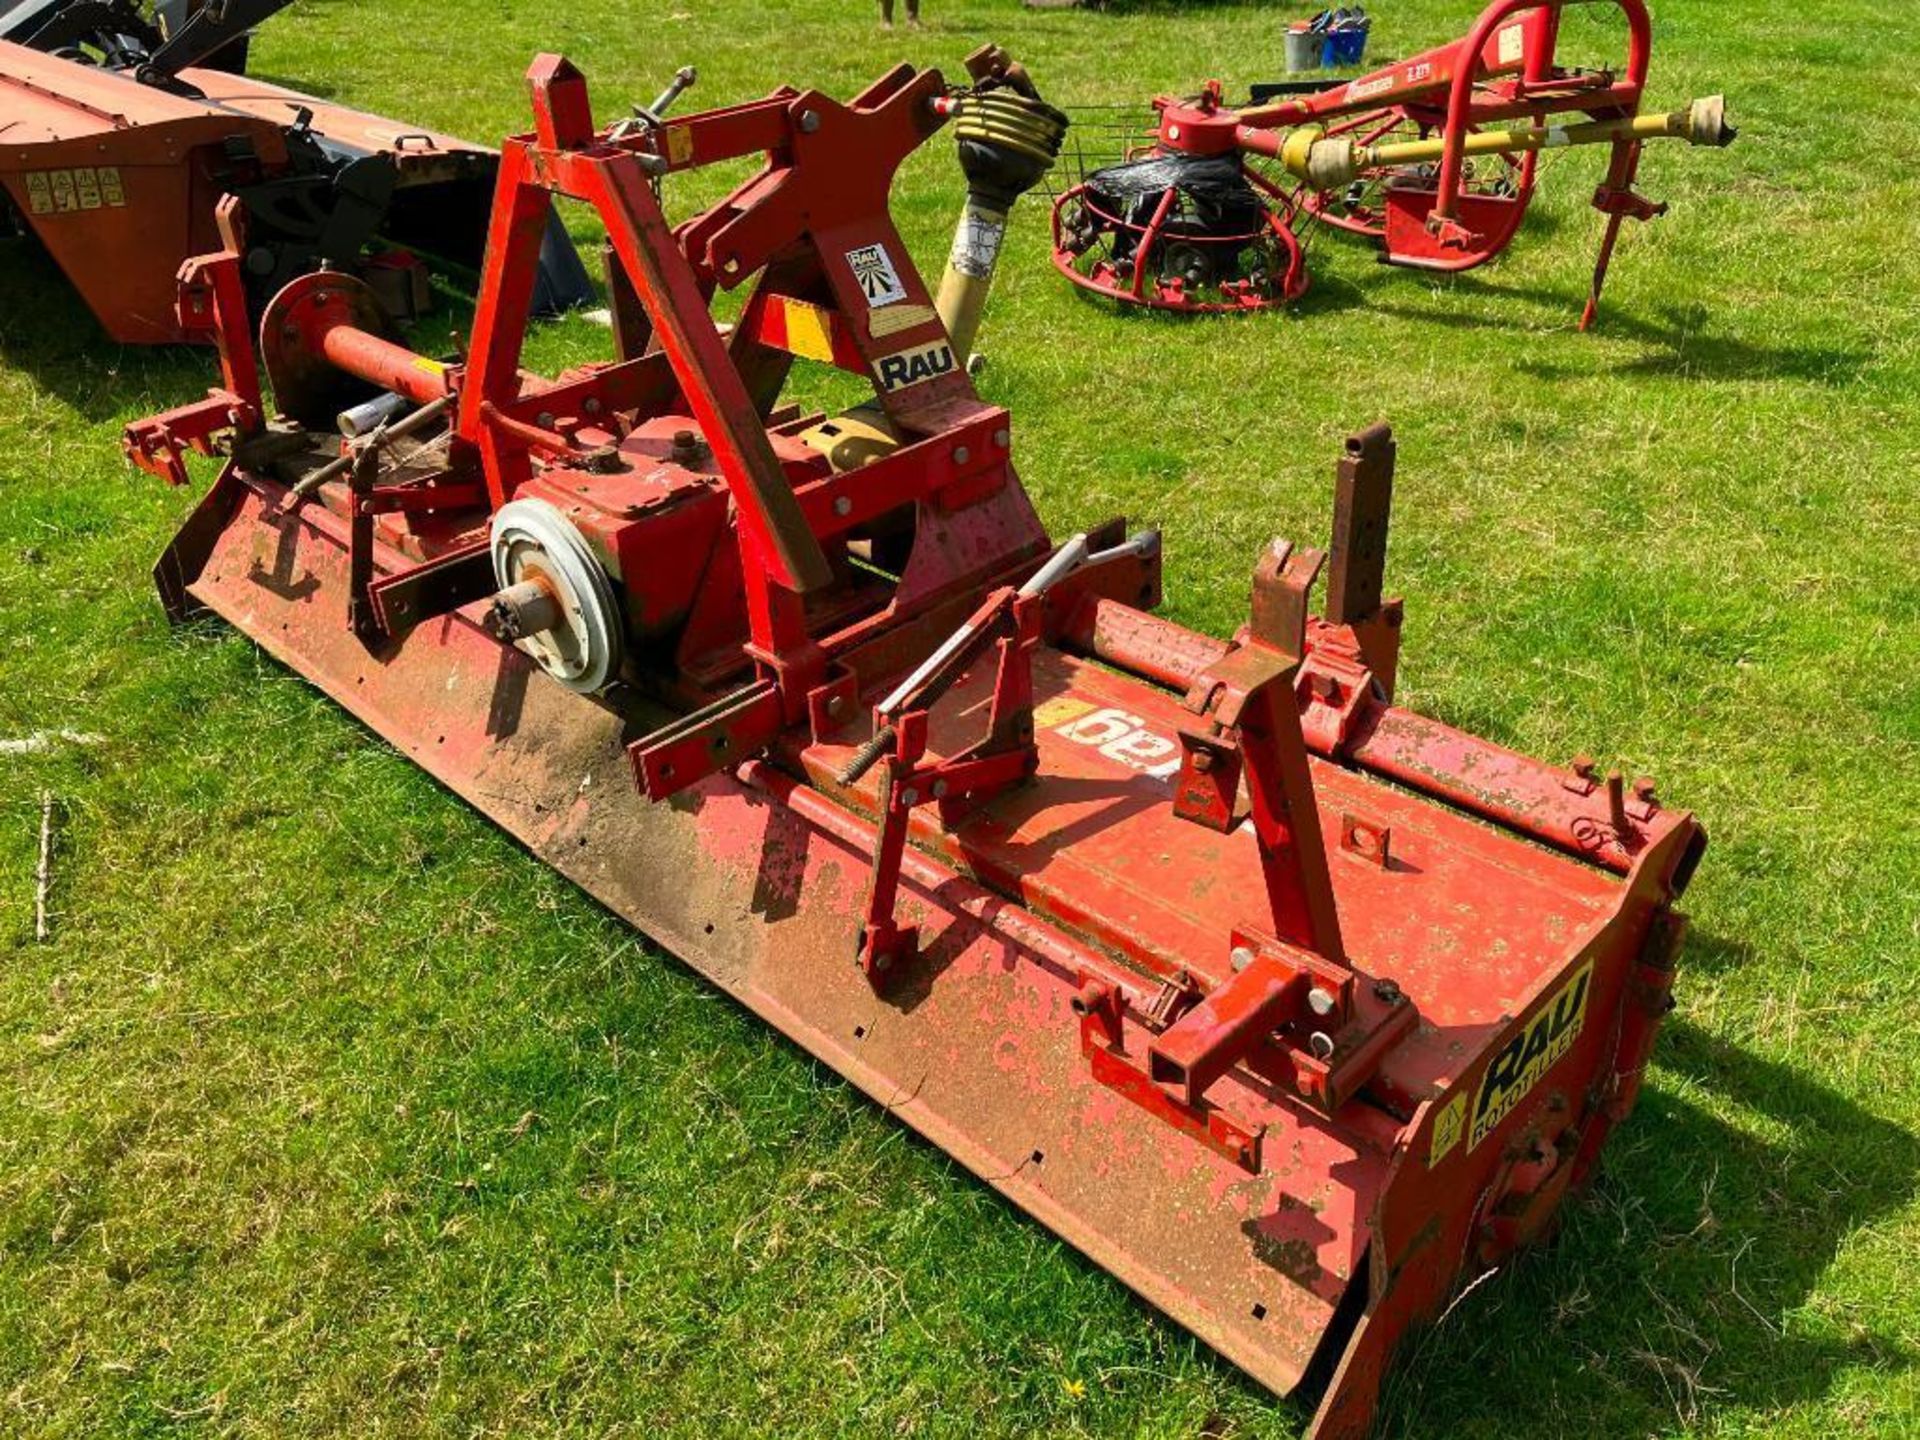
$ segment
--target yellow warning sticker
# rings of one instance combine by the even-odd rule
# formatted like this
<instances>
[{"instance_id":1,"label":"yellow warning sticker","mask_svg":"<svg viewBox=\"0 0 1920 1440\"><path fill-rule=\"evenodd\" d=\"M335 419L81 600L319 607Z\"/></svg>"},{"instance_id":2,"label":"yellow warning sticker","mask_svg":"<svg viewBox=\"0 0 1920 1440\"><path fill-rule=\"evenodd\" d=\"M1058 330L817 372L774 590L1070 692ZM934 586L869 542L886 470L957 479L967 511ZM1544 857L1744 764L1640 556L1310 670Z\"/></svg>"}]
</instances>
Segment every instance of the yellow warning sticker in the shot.
<instances>
[{"instance_id":1,"label":"yellow warning sticker","mask_svg":"<svg viewBox=\"0 0 1920 1440\"><path fill-rule=\"evenodd\" d=\"M1436 1167L1457 1145L1465 1128L1467 1096L1463 1091L1456 1094L1437 1115L1430 1135L1429 1168Z\"/></svg>"},{"instance_id":2,"label":"yellow warning sticker","mask_svg":"<svg viewBox=\"0 0 1920 1440\"><path fill-rule=\"evenodd\" d=\"M1468 1149L1475 1148L1509 1116L1552 1066L1567 1054L1584 1027L1592 970L1590 959L1545 1003L1530 1022L1511 1039L1487 1068L1474 1103Z\"/></svg>"},{"instance_id":3,"label":"yellow warning sticker","mask_svg":"<svg viewBox=\"0 0 1920 1440\"><path fill-rule=\"evenodd\" d=\"M1033 717L1036 728L1050 730L1078 719L1093 709L1092 703L1070 696L1062 695L1042 702L1035 707Z\"/></svg>"},{"instance_id":4,"label":"yellow warning sticker","mask_svg":"<svg viewBox=\"0 0 1920 1440\"><path fill-rule=\"evenodd\" d=\"M118 167L79 167L79 168L26 173L25 177L29 212L35 215L60 214L97 210L104 207L123 208L127 201Z\"/></svg>"}]
</instances>

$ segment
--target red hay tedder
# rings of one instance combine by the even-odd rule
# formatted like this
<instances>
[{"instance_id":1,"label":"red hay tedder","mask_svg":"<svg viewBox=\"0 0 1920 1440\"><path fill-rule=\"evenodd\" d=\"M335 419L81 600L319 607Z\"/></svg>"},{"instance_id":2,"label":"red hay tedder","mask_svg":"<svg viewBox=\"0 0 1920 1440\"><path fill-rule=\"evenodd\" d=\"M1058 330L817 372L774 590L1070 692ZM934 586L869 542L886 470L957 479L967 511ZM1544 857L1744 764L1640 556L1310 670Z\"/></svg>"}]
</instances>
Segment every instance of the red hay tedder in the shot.
<instances>
[{"instance_id":1,"label":"red hay tedder","mask_svg":"<svg viewBox=\"0 0 1920 1440\"><path fill-rule=\"evenodd\" d=\"M1682 922L1672 909L1703 852L1702 827L1621 774L1543 764L1395 706L1402 608L1383 588L1395 447L1384 427L1355 435L1338 463L1331 553L1274 543L1256 559L1248 625L1225 641L1159 619L1159 538L1115 523L1056 545L1019 484L1013 417L975 392L963 353L1013 197L1047 168L1063 127L1015 67L982 55L967 88L900 66L848 104L789 88L747 105L596 128L580 73L549 55L531 69L535 132L506 141L471 343L451 360L409 352L385 334L362 286L335 272L299 278L271 303L256 348L240 296L244 215L226 206L226 245L184 275L181 323L219 338L225 383L202 403L129 427L132 458L176 479L187 447L228 457L156 571L170 613L222 615L552 864L1275 1391L1318 1394L1317 1437L1364 1436L1394 1346L1472 1276L1543 1233L1632 1105L1669 1001ZM593 205L617 259L615 358L544 379L519 368L539 244L555 194ZM949 120L959 134L971 195L937 304L910 260L887 211L897 164ZM757 154L765 166L718 205L675 227L656 193L677 172ZM796 361L866 377L874 399L842 415L801 414L780 399ZM715 292L749 286L736 324L715 324Z\"/></svg>"},{"instance_id":2,"label":"red hay tedder","mask_svg":"<svg viewBox=\"0 0 1920 1440\"><path fill-rule=\"evenodd\" d=\"M1234 110L1216 80L1195 99L1157 98L1154 143L1066 188L1053 208L1054 264L1074 284L1117 301L1188 313L1258 309L1298 299L1310 285L1298 223L1311 220L1376 242L1384 263L1437 271L1467 271L1495 258L1511 243L1536 192L1541 152L1578 145L1608 145L1611 159L1592 202L1607 220L1580 328L1592 325L1622 222L1665 213L1634 189L1644 143L1661 137L1720 147L1736 138L1718 96L1669 114L1641 114L1651 48L1651 23L1643 0L1610 0L1627 22L1627 51L1623 70L1563 68L1556 59L1563 9L1589 0L1494 0L1462 39L1343 83Z\"/></svg>"}]
</instances>

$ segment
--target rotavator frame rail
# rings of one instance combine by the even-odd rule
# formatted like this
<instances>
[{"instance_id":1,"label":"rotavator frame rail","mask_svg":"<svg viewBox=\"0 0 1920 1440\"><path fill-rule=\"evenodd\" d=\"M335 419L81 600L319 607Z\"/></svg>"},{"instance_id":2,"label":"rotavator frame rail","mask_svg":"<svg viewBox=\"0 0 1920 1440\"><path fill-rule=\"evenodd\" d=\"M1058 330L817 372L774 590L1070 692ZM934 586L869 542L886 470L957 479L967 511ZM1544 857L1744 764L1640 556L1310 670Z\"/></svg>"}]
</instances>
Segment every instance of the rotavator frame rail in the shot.
<instances>
[{"instance_id":1,"label":"rotavator frame rail","mask_svg":"<svg viewBox=\"0 0 1920 1440\"><path fill-rule=\"evenodd\" d=\"M174 479L189 446L229 456L156 571L170 613L223 615L559 869L1271 1388L1318 1394L1315 1436L1363 1436L1394 1347L1471 1276L1543 1233L1632 1105L1668 1004L1682 922L1673 909L1705 846L1700 825L1617 772L1536 762L1393 704L1403 611L1383 586L1395 446L1384 427L1356 434L1338 463L1331 552L1274 543L1255 559L1248 624L1224 641L1161 620L1159 539L1112 523L1057 546L1016 478L1014 418L975 392L963 356L1013 199L1047 168L1063 126L1015 66L984 53L967 88L900 66L848 104L789 88L747 105L596 127L581 74L553 55L531 69L535 130L505 142L478 311L463 355L423 356L396 344L351 276L298 278L271 302L256 342L240 302L241 247L203 256L183 277L181 323L219 337L224 383L205 402L130 427L130 455ZM616 358L542 379L519 368L536 255L555 194L593 205L618 260ZM971 191L937 305L887 213L895 167L951 118ZM682 171L758 154L765 165L711 210L670 225L657 192ZM833 366L871 382L873 400L843 415L803 414L780 398L797 361ZM736 322L716 325L710 302L745 285Z\"/></svg>"},{"instance_id":2,"label":"rotavator frame rail","mask_svg":"<svg viewBox=\"0 0 1920 1440\"><path fill-rule=\"evenodd\" d=\"M1541 152L1588 144L1609 146L1609 164L1591 202L1607 219L1579 328L1591 327L1624 219L1649 220L1667 211L1635 190L1643 148L1649 140L1673 138L1704 146L1727 146L1737 136L1717 95L1668 114L1642 114L1653 33L1645 0L1492 0L1464 37L1352 80L1231 109L1213 80L1194 98L1158 97L1153 143L1067 186L1054 207L1054 264L1075 285L1120 302L1178 311L1253 310L1298 299L1310 285L1298 223L1309 220L1373 240L1384 263L1435 271L1461 272L1491 261L1511 244L1536 193ZM1570 68L1557 60L1564 11L1575 5L1619 11L1627 32L1624 69Z\"/></svg>"}]
</instances>

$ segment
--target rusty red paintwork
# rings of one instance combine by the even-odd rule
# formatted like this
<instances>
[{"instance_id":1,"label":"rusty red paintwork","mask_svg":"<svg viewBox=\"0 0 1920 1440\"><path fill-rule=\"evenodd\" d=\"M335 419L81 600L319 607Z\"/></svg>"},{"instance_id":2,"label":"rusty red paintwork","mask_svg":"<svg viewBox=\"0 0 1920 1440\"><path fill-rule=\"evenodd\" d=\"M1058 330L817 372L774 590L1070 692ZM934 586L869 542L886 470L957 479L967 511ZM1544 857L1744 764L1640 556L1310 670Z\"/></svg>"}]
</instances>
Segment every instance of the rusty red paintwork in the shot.
<instances>
[{"instance_id":1,"label":"rusty red paintwork","mask_svg":"<svg viewBox=\"0 0 1920 1440\"><path fill-rule=\"evenodd\" d=\"M179 73L179 91L142 83L130 75L0 41L0 189L69 279L111 338L127 344L177 343L206 337L176 316L175 275L185 261L221 246L215 214L223 196L293 171L287 129L304 113L313 131L344 152L389 156L403 210L411 193L433 193L433 204L457 213L464 189L484 194L494 163L493 152L465 141L223 70L192 67ZM437 234L439 226L423 222L402 228Z\"/></svg>"},{"instance_id":2,"label":"rusty red paintwork","mask_svg":"<svg viewBox=\"0 0 1920 1440\"><path fill-rule=\"evenodd\" d=\"M931 130L939 79L897 70L847 108L809 91L622 136L594 130L578 72L550 56L533 70L538 131L507 143L481 315L466 360L437 371L459 412L430 461L361 449L349 475L299 504L291 489L339 453L338 437L236 424L235 455L159 567L170 609L221 613L533 848L1269 1386L1320 1389L1319 1437L1365 1434L1385 1363L1410 1324L1433 1316L1464 1277L1538 1235L1630 1107L1666 1002L1679 926L1671 910L1704 844L1692 817L1410 715L1390 702L1402 611L1379 587L1394 449L1383 428L1355 437L1341 463L1328 616L1307 612L1319 556L1275 546L1257 566L1250 625L1231 643L1191 634L1144 613L1158 598L1158 550L1144 545L1074 571L1038 598L1008 602L1049 551L1010 465L1011 423L956 368L890 392L878 362L939 333L884 210L885 185L842 186L864 157L886 170ZM495 506L538 495L569 516L616 582L631 650L621 683L592 697L564 689L498 633L487 578L453 583L434 567L471 566ZM594 196L662 349L545 381L518 371L532 236L553 190ZM705 307L733 260L758 307L798 300L832 311L897 438L889 456L840 472L778 406L785 332L742 325L723 342ZM649 178L749 148L767 164L710 217L667 232ZM989 621L936 686L902 687L892 763L862 771L866 714L968 617ZM383 378L394 358L318 307L294 346ZM1185 736L1237 758L1249 781L1184 814ZM844 256L873 243L889 251L907 318L885 334ZM851 562L853 538L885 554L905 513L912 543L891 581ZM934 775L954 781L969 803L926 805L886 791ZM886 967L859 963L876 919L912 935ZM383 586L417 597L404 625L380 624ZM133 448L157 469L167 446L150 425Z\"/></svg>"}]
</instances>

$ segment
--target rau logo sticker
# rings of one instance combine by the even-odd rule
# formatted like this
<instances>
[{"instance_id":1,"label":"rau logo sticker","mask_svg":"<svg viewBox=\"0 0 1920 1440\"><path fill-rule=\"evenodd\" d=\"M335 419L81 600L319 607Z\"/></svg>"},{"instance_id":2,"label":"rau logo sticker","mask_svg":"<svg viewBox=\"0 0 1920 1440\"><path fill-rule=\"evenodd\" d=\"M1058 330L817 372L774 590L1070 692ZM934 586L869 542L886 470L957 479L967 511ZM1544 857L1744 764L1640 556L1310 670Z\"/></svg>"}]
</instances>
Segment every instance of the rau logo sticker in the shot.
<instances>
[{"instance_id":1,"label":"rau logo sticker","mask_svg":"<svg viewBox=\"0 0 1920 1440\"><path fill-rule=\"evenodd\" d=\"M1476 1147L1516 1108L1549 1069L1568 1052L1583 1029L1592 972L1591 960L1576 972L1494 1059L1482 1080L1473 1107L1468 1149Z\"/></svg>"},{"instance_id":2,"label":"rau logo sticker","mask_svg":"<svg viewBox=\"0 0 1920 1440\"><path fill-rule=\"evenodd\" d=\"M876 308L891 305L906 299L907 293L884 245L876 243L846 252L846 259L869 307Z\"/></svg>"},{"instance_id":3,"label":"rau logo sticker","mask_svg":"<svg viewBox=\"0 0 1920 1440\"><path fill-rule=\"evenodd\" d=\"M883 392L890 393L929 381L952 372L957 367L954 353L948 341L941 340L880 357L874 364L875 373Z\"/></svg>"}]
</instances>

